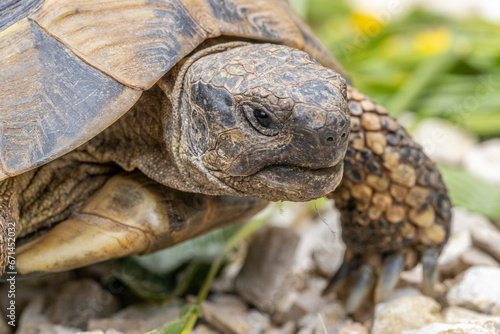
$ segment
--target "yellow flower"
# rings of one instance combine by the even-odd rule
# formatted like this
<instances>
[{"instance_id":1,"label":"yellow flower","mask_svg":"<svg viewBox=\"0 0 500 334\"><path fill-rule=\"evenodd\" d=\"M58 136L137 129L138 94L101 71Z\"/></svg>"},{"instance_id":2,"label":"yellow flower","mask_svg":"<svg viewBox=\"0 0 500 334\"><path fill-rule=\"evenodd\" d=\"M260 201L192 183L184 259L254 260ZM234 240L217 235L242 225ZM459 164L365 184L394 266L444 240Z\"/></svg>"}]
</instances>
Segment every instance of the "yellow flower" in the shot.
<instances>
[{"instance_id":1,"label":"yellow flower","mask_svg":"<svg viewBox=\"0 0 500 334\"><path fill-rule=\"evenodd\" d=\"M355 26L364 34L368 36L373 36L379 34L382 30L384 25L380 22L374 17L368 13L360 12L351 12L351 18Z\"/></svg>"},{"instance_id":2,"label":"yellow flower","mask_svg":"<svg viewBox=\"0 0 500 334\"><path fill-rule=\"evenodd\" d=\"M413 40L413 45L417 52L426 55L436 54L443 53L451 48L453 38L449 30L443 27L430 31L421 32L416 35Z\"/></svg>"}]
</instances>

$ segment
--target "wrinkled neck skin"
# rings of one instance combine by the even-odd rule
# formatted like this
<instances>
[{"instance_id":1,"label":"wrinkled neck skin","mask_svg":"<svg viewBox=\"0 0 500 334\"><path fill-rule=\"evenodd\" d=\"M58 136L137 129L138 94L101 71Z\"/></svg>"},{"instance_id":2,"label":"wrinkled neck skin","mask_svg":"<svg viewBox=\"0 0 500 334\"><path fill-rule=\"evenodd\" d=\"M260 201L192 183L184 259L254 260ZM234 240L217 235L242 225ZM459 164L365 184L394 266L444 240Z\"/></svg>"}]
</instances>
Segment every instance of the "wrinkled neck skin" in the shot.
<instances>
[{"instance_id":1,"label":"wrinkled neck skin","mask_svg":"<svg viewBox=\"0 0 500 334\"><path fill-rule=\"evenodd\" d=\"M200 117L199 110L192 104L191 87L190 83L193 75L199 74L189 70L193 63L208 55L223 52L236 47L248 45L248 43L233 42L208 48L194 55L177 68L170 72L170 77L164 77L157 83L171 102L171 110L164 122L165 129L164 138L171 161L178 173L175 178L175 182L171 186L182 191L202 193L207 195L218 196L228 195L239 196L249 196L244 191L240 191L225 184L212 174L215 171L208 168L203 160L204 155L207 151L205 143L210 139L210 134L206 132L197 132L200 127L207 126L206 121L202 125L199 120L196 128L192 125L193 119L189 116L194 114Z\"/></svg>"},{"instance_id":2,"label":"wrinkled neck skin","mask_svg":"<svg viewBox=\"0 0 500 334\"><path fill-rule=\"evenodd\" d=\"M349 131L349 117L345 81L334 71L323 67L303 52L283 46L264 44L229 43L206 49L187 60L179 69L172 72L177 81L162 79L158 84L172 103L172 111L164 124L164 139L177 175L163 183L181 190L216 195L252 196L272 201L306 201L322 197L336 188L343 174L343 163Z\"/></svg>"}]
</instances>

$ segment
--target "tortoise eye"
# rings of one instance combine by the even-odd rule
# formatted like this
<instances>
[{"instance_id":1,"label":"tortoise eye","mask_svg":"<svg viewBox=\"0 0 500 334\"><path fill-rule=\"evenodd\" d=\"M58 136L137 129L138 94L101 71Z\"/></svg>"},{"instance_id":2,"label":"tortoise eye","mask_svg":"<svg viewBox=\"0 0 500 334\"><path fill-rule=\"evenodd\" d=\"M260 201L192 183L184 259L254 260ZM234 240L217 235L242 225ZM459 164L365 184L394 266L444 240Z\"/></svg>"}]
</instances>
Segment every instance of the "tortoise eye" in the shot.
<instances>
[{"instance_id":1,"label":"tortoise eye","mask_svg":"<svg viewBox=\"0 0 500 334\"><path fill-rule=\"evenodd\" d=\"M269 136L273 136L278 134L279 130L278 122L272 114L263 107L255 103L251 103L243 106L243 110L246 117L254 129L264 135Z\"/></svg>"},{"instance_id":2,"label":"tortoise eye","mask_svg":"<svg viewBox=\"0 0 500 334\"><path fill-rule=\"evenodd\" d=\"M256 119L259 123L261 125L264 127L269 128L272 124L273 123L271 119L268 114L264 111L260 109L256 109L255 111L254 109L254 115Z\"/></svg>"}]
</instances>

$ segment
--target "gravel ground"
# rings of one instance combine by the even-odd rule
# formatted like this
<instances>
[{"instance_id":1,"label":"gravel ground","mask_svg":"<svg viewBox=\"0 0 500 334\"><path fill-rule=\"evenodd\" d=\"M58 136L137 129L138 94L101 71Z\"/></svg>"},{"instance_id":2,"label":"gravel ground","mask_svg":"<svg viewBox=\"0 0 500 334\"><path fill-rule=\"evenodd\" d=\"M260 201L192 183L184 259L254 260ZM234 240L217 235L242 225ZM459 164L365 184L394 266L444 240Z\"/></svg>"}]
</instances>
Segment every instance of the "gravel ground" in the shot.
<instances>
[{"instance_id":1,"label":"gravel ground","mask_svg":"<svg viewBox=\"0 0 500 334\"><path fill-rule=\"evenodd\" d=\"M459 207L453 209L452 237L440 258L440 281L436 289L436 299L423 296L420 290L421 278L421 267L402 273L400 283L388 302L376 305L367 301L362 310L351 316L347 315L341 301L334 295L323 297L321 291L340 264L344 247L340 238L341 232L338 220L338 212L329 204L314 210L303 204L283 204L268 226L257 233L249 244L240 246L246 250L246 256L235 257L213 284L208 299L202 303L203 316L196 325L194 333L234 333L239 334L262 333L272 334L287 333L391 334L500 333L500 224ZM88 333L129 334L146 332L178 319L183 304L194 301L191 295L159 305L148 304L98 283L103 266L97 266L85 274L63 273L17 283L18 333ZM473 137L448 124L431 120L422 123L416 132L416 138L429 138L428 134L439 129L445 138L460 138L462 145L427 145L429 154L436 160L466 166L471 166L470 158L483 164L472 164L470 171L492 183L497 182L499 163L497 152L500 148L500 139L478 144ZM0 290L2 311L7 307L7 287L3 285ZM4 315L0 320L0 333L11 333ZM450 157L460 157L452 162Z\"/></svg>"}]
</instances>

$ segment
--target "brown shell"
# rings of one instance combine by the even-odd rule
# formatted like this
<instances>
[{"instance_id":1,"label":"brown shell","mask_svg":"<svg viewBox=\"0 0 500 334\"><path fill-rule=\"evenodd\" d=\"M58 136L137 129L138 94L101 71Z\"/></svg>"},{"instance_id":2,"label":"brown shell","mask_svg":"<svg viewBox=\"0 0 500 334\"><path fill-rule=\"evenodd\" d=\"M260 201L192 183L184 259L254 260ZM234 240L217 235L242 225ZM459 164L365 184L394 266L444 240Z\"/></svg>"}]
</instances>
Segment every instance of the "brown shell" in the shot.
<instances>
[{"instance_id":1,"label":"brown shell","mask_svg":"<svg viewBox=\"0 0 500 334\"><path fill-rule=\"evenodd\" d=\"M0 180L20 174L54 159L82 144L103 130L124 114L137 101L143 90L148 89L176 63L207 39L224 35L241 37L287 45L307 52L325 66L333 68L345 75L342 69L285 0L13 0L0 5Z\"/></svg>"}]
</instances>

